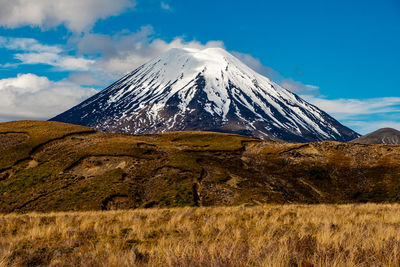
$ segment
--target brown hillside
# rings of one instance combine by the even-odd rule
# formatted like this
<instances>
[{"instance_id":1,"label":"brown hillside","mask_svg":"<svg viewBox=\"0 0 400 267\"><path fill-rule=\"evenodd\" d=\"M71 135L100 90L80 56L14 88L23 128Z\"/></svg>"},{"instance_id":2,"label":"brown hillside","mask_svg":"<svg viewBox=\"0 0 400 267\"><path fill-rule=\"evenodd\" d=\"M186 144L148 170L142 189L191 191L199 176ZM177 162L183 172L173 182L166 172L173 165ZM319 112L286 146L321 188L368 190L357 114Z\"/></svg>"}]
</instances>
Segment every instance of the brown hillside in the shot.
<instances>
[{"instance_id":1,"label":"brown hillside","mask_svg":"<svg viewBox=\"0 0 400 267\"><path fill-rule=\"evenodd\" d=\"M236 135L202 132L178 132L155 135L135 136L95 132L89 128L56 122L23 121L23 122L0 123L0 212L128 209L140 207L154 207L232 205L247 203L343 203L372 201L377 202L395 202L400 200L400 146L355 144L331 142L300 144L262 141Z\"/></svg>"},{"instance_id":2,"label":"brown hillside","mask_svg":"<svg viewBox=\"0 0 400 267\"><path fill-rule=\"evenodd\" d=\"M373 132L360 137L349 142L355 143L366 144L400 144L400 131L397 130L392 128L382 128Z\"/></svg>"}]
</instances>

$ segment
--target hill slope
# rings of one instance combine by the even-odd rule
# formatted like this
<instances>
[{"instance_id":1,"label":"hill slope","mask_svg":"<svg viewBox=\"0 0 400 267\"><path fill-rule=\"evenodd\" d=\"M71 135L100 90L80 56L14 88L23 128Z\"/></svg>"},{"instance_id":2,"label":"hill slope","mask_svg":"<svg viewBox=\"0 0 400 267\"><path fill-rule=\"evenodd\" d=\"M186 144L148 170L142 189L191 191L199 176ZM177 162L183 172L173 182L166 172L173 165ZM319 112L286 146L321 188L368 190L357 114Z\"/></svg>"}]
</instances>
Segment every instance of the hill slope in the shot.
<instances>
[{"instance_id":1,"label":"hill slope","mask_svg":"<svg viewBox=\"0 0 400 267\"><path fill-rule=\"evenodd\" d=\"M400 144L400 131L390 128L382 128L378 130L360 137L351 141L352 143L369 144Z\"/></svg>"},{"instance_id":2,"label":"hill slope","mask_svg":"<svg viewBox=\"0 0 400 267\"><path fill-rule=\"evenodd\" d=\"M151 134L169 131L195 130L234 133L266 139L300 142L328 140L347 141L358 137L358 134L344 126L324 112L265 77L255 72L225 50L218 48L202 49L173 49L143 65L91 98L52 119L57 121L89 126L102 131L138 134Z\"/></svg>"},{"instance_id":3,"label":"hill slope","mask_svg":"<svg viewBox=\"0 0 400 267\"><path fill-rule=\"evenodd\" d=\"M185 206L234 205L244 203L338 203L368 201L400 201L400 146L376 145L366 145L332 142L300 144L264 141L236 135L205 132L182 132L137 136L96 132L89 128L54 122L25 122L0 123L0 168L0 212L26 211L87 210L165 206Z\"/></svg>"}]
</instances>

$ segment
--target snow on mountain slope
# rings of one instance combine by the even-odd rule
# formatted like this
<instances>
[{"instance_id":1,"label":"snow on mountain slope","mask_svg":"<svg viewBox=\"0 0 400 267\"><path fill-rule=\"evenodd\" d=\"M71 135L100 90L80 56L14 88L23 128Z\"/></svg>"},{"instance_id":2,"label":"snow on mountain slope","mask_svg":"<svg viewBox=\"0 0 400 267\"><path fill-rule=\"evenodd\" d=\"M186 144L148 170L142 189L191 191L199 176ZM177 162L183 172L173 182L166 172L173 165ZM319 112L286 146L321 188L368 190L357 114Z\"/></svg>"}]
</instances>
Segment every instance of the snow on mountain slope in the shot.
<instances>
[{"instance_id":1,"label":"snow on mountain slope","mask_svg":"<svg viewBox=\"0 0 400 267\"><path fill-rule=\"evenodd\" d=\"M202 50L186 49L173 49L143 65L91 98L52 119L58 121L90 126L102 131L121 132L136 134L143 134L170 131L195 130L213 131L235 133L267 139L304 142L308 141L331 140L347 141L358 137L359 135L341 124L324 112L265 77L257 73L222 48L209 48Z\"/></svg>"}]
</instances>

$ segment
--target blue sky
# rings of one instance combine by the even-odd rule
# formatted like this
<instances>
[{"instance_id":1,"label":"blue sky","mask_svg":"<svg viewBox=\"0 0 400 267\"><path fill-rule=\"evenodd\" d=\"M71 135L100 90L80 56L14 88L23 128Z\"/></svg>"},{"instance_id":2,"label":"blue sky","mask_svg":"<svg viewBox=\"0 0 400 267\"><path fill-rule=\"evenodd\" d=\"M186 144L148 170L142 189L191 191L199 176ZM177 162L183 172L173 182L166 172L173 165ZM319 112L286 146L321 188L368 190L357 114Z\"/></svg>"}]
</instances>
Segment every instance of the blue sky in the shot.
<instances>
[{"instance_id":1,"label":"blue sky","mask_svg":"<svg viewBox=\"0 0 400 267\"><path fill-rule=\"evenodd\" d=\"M317 0L232 1L142 0L24 0L0 0L0 121L19 119L46 119L76 104L109 84L141 64L173 47L195 47L222 46L257 71L271 78L332 115L344 124L363 134L384 127L400 128L400 1L396 0Z\"/></svg>"}]
</instances>

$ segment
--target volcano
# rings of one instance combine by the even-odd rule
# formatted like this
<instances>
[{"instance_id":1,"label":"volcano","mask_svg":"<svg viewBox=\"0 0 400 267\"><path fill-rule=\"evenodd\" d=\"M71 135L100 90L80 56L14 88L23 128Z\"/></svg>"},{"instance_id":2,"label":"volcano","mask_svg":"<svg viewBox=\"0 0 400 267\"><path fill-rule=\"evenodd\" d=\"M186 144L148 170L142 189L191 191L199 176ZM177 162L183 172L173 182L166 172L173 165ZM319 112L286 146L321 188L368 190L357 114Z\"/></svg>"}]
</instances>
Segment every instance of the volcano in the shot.
<instances>
[{"instance_id":1,"label":"volcano","mask_svg":"<svg viewBox=\"0 0 400 267\"><path fill-rule=\"evenodd\" d=\"M97 94L67 111L50 120L88 126L101 131L137 134L150 134L171 131L209 131L231 133L271 140L280 140L292 142L304 142L330 140L347 141L360 137L357 133L346 127L323 111L272 81L256 72L225 50L220 48L194 49L185 48L181 49L173 49L141 66Z\"/></svg>"}]
</instances>

